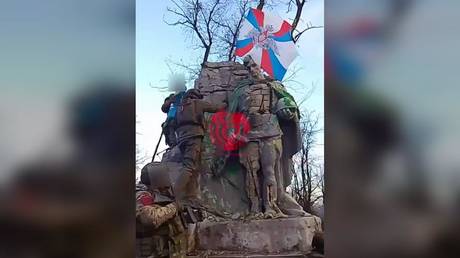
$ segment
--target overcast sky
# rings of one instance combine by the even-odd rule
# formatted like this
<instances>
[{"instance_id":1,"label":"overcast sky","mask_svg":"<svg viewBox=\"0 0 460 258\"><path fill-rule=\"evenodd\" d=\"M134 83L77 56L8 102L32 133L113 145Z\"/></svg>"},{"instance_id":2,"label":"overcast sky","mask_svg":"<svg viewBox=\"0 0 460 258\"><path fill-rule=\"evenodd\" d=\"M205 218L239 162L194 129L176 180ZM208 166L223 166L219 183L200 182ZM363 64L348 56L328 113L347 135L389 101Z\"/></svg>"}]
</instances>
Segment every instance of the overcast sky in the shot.
<instances>
[{"instance_id":1,"label":"overcast sky","mask_svg":"<svg viewBox=\"0 0 460 258\"><path fill-rule=\"evenodd\" d=\"M201 53L191 50L191 45L186 39L182 30L177 27L168 26L163 20L169 1L136 0L136 90L137 140L140 150L150 157L153 153L161 131L161 124L165 119L165 114L160 111L164 98L170 94L151 87L151 85L164 88L167 84L167 79L170 73L165 61L167 59L182 60L186 63L193 62ZM320 126L323 127L324 107L323 95L324 75L323 69L324 45L324 29L314 29L305 33L297 43L299 56L290 67L298 66L302 68L296 79L305 85L305 90L301 89L297 92L291 92L299 102L305 92L315 85L313 93L309 99L302 105L302 109L315 111L320 117ZM306 3L302 20L311 22L315 25L324 25L324 2L319 0L314 0ZM316 155L323 157L323 132L318 137L318 146L315 150ZM285 19L293 18L294 13L287 14L284 6L281 10L272 10ZM165 149L164 140L158 150ZM189 89L194 85L188 85Z\"/></svg>"}]
</instances>

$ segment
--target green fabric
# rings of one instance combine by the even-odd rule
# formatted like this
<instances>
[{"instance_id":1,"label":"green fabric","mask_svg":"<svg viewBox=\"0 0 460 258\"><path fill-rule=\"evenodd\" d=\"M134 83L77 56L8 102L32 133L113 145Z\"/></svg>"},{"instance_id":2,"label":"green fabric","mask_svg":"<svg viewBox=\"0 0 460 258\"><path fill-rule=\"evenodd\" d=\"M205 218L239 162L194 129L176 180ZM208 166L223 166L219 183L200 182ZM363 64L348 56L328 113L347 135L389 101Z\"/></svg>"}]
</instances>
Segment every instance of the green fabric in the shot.
<instances>
[{"instance_id":1,"label":"green fabric","mask_svg":"<svg viewBox=\"0 0 460 258\"><path fill-rule=\"evenodd\" d=\"M294 98L286 89L281 83L277 82L271 82L270 84L275 93L279 99L283 99L284 102L285 100L285 105L288 106L295 106L297 109L297 105Z\"/></svg>"},{"instance_id":2,"label":"green fabric","mask_svg":"<svg viewBox=\"0 0 460 258\"><path fill-rule=\"evenodd\" d=\"M252 82L252 80L248 79L242 79L238 84L238 85L230 96L229 99L229 104L227 110L230 112L235 112L237 111L240 97L244 92L245 87L251 84Z\"/></svg>"}]
</instances>

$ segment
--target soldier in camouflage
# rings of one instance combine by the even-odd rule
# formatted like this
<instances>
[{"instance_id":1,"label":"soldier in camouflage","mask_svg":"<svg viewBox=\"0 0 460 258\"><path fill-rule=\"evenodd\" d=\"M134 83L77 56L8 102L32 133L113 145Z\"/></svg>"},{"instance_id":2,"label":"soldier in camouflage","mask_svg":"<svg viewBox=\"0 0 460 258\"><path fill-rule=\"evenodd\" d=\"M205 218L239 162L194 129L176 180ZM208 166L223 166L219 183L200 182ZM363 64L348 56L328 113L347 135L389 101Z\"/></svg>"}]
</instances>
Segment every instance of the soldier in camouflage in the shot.
<instances>
[{"instance_id":1,"label":"soldier in camouflage","mask_svg":"<svg viewBox=\"0 0 460 258\"><path fill-rule=\"evenodd\" d=\"M177 212L177 208L175 203L171 203L165 206L155 204L154 200L154 196L149 190L147 186L139 183L136 187L136 216L142 224L147 225L151 225L156 228L157 228L170 219L174 217Z\"/></svg>"},{"instance_id":2,"label":"soldier in camouflage","mask_svg":"<svg viewBox=\"0 0 460 258\"><path fill-rule=\"evenodd\" d=\"M161 108L162 111L167 114L167 119L162 125L163 133L165 136L165 143L171 148L177 145L176 132L176 125L175 120L177 112L177 108L179 105L185 93L186 88L185 84L185 80L183 74L173 74L169 79L168 90L174 92L165 99L163 104Z\"/></svg>"},{"instance_id":3,"label":"soldier in camouflage","mask_svg":"<svg viewBox=\"0 0 460 258\"><path fill-rule=\"evenodd\" d=\"M201 148L204 135L204 112L214 113L226 107L225 102L219 105L215 105L202 100L202 96L196 89L191 89L186 92L178 109L176 119L177 128L176 131L180 150L183 157L182 166L179 177L176 182L175 187L176 196L180 204L195 206L198 201L199 184L198 184L200 157L201 159Z\"/></svg>"},{"instance_id":4,"label":"soldier in camouflage","mask_svg":"<svg viewBox=\"0 0 460 258\"><path fill-rule=\"evenodd\" d=\"M185 257L186 249L186 238L183 225L178 215L178 209L171 191L171 185L168 172L163 165L156 163L149 163L142 169L141 178L141 183L137 184L136 189L136 257Z\"/></svg>"}]
</instances>

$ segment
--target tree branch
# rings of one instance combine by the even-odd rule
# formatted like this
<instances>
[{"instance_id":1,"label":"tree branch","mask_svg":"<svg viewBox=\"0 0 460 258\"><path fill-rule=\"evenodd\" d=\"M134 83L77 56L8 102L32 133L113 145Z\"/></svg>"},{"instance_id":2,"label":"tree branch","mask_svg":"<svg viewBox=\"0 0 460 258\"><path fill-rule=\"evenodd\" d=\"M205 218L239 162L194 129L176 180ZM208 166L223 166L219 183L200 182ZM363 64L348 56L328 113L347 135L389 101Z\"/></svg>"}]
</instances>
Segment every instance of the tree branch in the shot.
<instances>
[{"instance_id":1,"label":"tree branch","mask_svg":"<svg viewBox=\"0 0 460 258\"><path fill-rule=\"evenodd\" d=\"M262 10L265 4L265 0L260 0L258 5L257 8L258 10Z\"/></svg>"},{"instance_id":2,"label":"tree branch","mask_svg":"<svg viewBox=\"0 0 460 258\"><path fill-rule=\"evenodd\" d=\"M298 33L297 35L293 36L293 39L294 43L298 41L302 34L307 31L312 29L323 28L323 26L314 26L310 24L312 23L308 24L307 23L307 28L306 28L303 30L299 32Z\"/></svg>"}]
</instances>

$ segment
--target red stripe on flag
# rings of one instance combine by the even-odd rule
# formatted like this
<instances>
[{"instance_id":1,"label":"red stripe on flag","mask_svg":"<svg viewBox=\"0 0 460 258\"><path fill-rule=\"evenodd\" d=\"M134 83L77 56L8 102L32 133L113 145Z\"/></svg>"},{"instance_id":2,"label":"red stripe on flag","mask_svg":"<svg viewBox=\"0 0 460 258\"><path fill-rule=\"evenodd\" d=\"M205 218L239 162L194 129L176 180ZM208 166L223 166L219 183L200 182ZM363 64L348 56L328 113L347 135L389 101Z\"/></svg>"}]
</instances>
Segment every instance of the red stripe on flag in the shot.
<instances>
[{"instance_id":1,"label":"red stripe on flag","mask_svg":"<svg viewBox=\"0 0 460 258\"><path fill-rule=\"evenodd\" d=\"M288 22L284 21L281 26L280 30L273 34L276 37L280 37L282 36L291 30L292 27L291 26Z\"/></svg>"},{"instance_id":2,"label":"red stripe on flag","mask_svg":"<svg viewBox=\"0 0 460 258\"><path fill-rule=\"evenodd\" d=\"M262 53L261 68L266 72L272 77L274 77L273 73L273 69L271 63L268 51L267 49L263 49Z\"/></svg>"},{"instance_id":3,"label":"red stripe on flag","mask_svg":"<svg viewBox=\"0 0 460 258\"><path fill-rule=\"evenodd\" d=\"M264 24L264 15L263 11L256 9L252 9L254 15L261 30L263 28Z\"/></svg>"},{"instance_id":4,"label":"red stripe on flag","mask_svg":"<svg viewBox=\"0 0 460 258\"><path fill-rule=\"evenodd\" d=\"M248 53L253 47L254 45L252 42L250 43L246 46L242 48L239 48L235 50L235 55L241 57Z\"/></svg>"}]
</instances>

